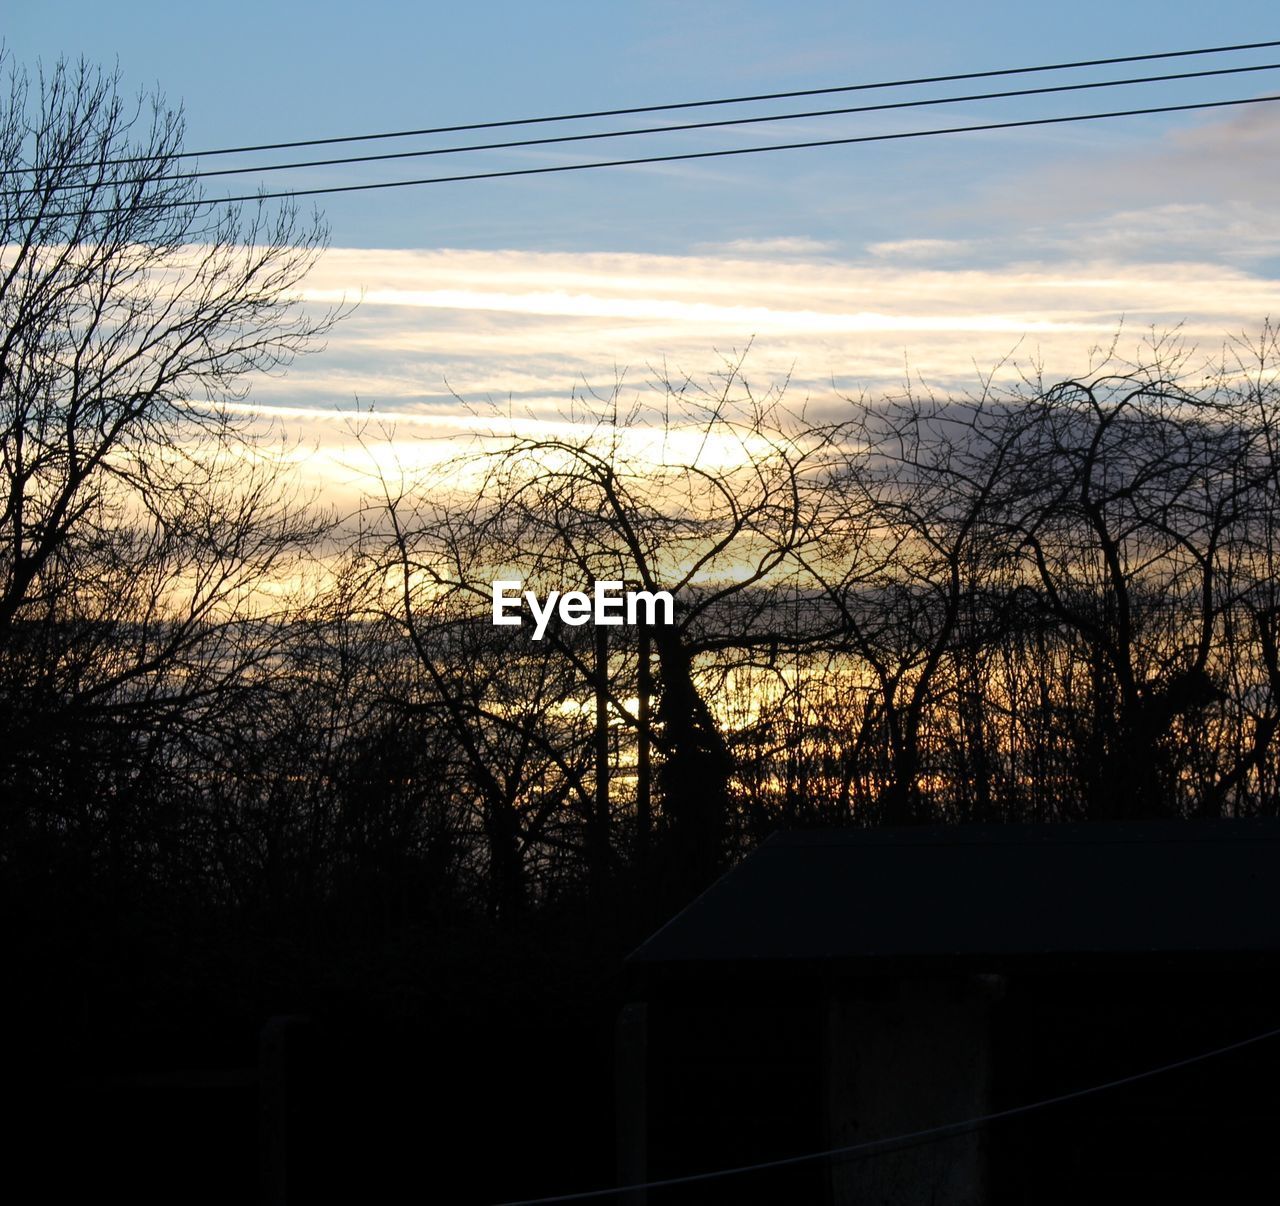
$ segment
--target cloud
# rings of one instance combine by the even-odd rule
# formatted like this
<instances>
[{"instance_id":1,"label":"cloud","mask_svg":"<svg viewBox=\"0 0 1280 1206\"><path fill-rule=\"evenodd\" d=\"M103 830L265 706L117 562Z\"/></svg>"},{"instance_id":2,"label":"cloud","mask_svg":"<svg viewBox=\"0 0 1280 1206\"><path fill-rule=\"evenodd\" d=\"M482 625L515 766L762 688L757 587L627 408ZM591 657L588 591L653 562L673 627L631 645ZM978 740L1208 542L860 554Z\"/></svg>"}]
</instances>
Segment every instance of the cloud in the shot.
<instances>
[{"instance_id":1,"label":"cloud","mask_svg":"<svg viewBox=\"0 0 1280 1206\"><path fill-rule=\"evenodd\" d=\"M908 347L915 362L970 374L973 360L996 359L1023 335L1053 342L1065 352L1117 327L1122 318L1136 326L1183 324L1198 336L1212 339L1280 309L1277 282L1270 276L1196 259L1151 264L1126 255L1144 221L1137 212L1108 240L1099 239L1100 254L1070 262L1051 256L992 267L941 267L955 243L922 239L880 248L864 262L785 262L748 256L538 253L511 251L330 251L308 281L308 296L319 301L364 290L365 305L333 334L326 357L302 362L303 371L347 388L365 382L360 395L429 396L480 389L529 393L655 362L664 356L692 370L754 340L753 360L794 366L805 379L820 381L891 354L896 366Z\"/></svg>"},{"instance_id":2,"label":"cloud","mask_svg":"<svg viewBox=\"0 0 1280 1206\"><path fill-rule=\"evenodd\" d=\"M965 254L973 250L973 242L969 240L930 238L917 238L873 243L867 246L867 252L878 259L892 259L918 261L935 261Z\"/></svg>"},{"instance_id":3,"label":"cloud","mask_svg":"<svg viewBox=\"0 0 1280 1206\"><path fill-rule=\"evenodd\" d=\"M1253 266L1280 254L1280 229L1277 225L1275 200L1280 194L1280 158L1274 151L1280 136L1280 103L1245 109L1170 130L1155 142L1076 152L1034 169L1007 173L980 191L971 203L949 215L949 221L971 228L997 229L1004 255L1035 247L1044 255L1077 258L1112 255L1149 260L1196 257ZM987 238L984 250L990 252L993 239Z\"/></svg>"},{"instance_id":4,"label":"cloud","mask_svg":"<svg viewBox=\"0 0 1280 1206\"><path fill-rule=\"evenodd\" d=\"M357 407L377 406L373 422L393 422L398 442L438 441L478 430L467 406L508 408L519 423L558 422L574 393L633 396L665 378L704 377L745 354L742 371L757 394L786 381L789 397L819 414L840 414L848 394L897 392L908 375L941 390L964 391L1001 361L1012 375L1020 362L1038 361L1051 379L1085 372L1091 347L1108 343L1122 324L1130 346L1147 330L1180 327L1186 339L1212 349L1228 333L1255 329L1266 315L1280 313L1280 284L1272 275L1208 259L1145 260L1133 250L1142 230L1179 229L1187 214L1172 206L1152 213L1136 210L1094 240L1088 257L1047 254L987 267L953 259L965 242L921 238L874 246L860 261L792 260L742 251L676 255L333 249L307 279L307 296L317 302L363 293L365 302L330 334L325 352L300 359L285 377L261 380L250 402L300 431L314 451L308 472L352 488L353 437L344 420Z\"/></svg>"},{"instance_id":5,"label":"cloud","mask_svg":"<svg viewBox=\"0 0 1280 1206\"><path fill-rule=\"evenodd\" d=\"M835 242L820 240L805 236L781 236L764 238L740 238L724 242L696 244L693 251L713 254L722 252L730 254L795 256L818 255L835 251L839 245Z\"/></svg>"}]
</instances>

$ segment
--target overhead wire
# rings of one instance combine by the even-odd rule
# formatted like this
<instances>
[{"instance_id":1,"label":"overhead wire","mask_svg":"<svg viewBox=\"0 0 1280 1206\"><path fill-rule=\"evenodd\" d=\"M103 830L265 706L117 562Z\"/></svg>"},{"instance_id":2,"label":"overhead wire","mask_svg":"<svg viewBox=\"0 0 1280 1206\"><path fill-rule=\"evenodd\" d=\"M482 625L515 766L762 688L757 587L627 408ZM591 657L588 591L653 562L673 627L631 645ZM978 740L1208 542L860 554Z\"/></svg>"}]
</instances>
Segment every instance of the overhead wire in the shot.
<instances>
[{"instance_id":1,"label":"overhead wire","mask_svg":"<svg viewBox=\"0 0 1280 1206\"><path fill-rule=\"evenodd\" d=\"M1274 1028L1229 1044L1135 1073L1028 1103L947 1124L912 1131L885 1138L779 1159L591 1191L506 1201L498 1206L555 1206L562 1203L594 1200L617 1195L693 1184L831 1160L866 1159L882 1153L921 1145L968 1132L989 1123L1023 1115L1081 1099L1188 1067L1279 1037L1280 1028Z\"/></svg>"},{"instance_id":2,"label":"overhead wire","mask_svg":"<svg viewBox=\"0 0 1280 1206\"><path fill-rule=\"evenodd\" d=\"M491 179L524 177L632 166L691 161L843 145L866 144L1010 129L1036 127L1147 115L1208 110L1280 102L1280 93L1261 96L1159 106L928 129L722 149L477 172L402 180L267 191L221 197L163 198L152 204L141 202L124 207L133 212L219 206L236 203L334 195ZM106 207L41 214L43 220L50 221L117 214L122 208Z\"/></svg>"},{"instance_id":3,"label":"overhead wire","mask_svg":"<svg viewBox=\"0 0 1280 1206\"><path fill-rule=\"evenodd\" d=\"M1280 69L1280 63L1263 64L1029 88L804 111L564 135L373 154L201 170L109 181L113 186L191 180L247 174L268 174L286 170L349 165L620 138L674 133L833 116L839 116L1114 88L1125 86L1245 74ZM71 189L84 186L73 182L51 186L54 190ZM16 195L25 190L10 190L6 195Z\"/></svg>"},{"instance_id":4,"label":"overhead wire","mask_svg":"<svg viewBox=\"0 0 1280 1206\"><path fill-rule=\"evenodd\" d=\"M1280 45L1280 39L1170 51L1080 60L1019 67L966 72L709 99L665 103L429 127L232 146L174 153L173 158L206 158L266 151L373 141L529 125L573 121L778 100L1019 75L1274 48ZM151 156L139 155L106 159L73 166L113 166L150 161ZM0 169L0 174L13 175L16 169Z\"/></svg>"}]
</instances>

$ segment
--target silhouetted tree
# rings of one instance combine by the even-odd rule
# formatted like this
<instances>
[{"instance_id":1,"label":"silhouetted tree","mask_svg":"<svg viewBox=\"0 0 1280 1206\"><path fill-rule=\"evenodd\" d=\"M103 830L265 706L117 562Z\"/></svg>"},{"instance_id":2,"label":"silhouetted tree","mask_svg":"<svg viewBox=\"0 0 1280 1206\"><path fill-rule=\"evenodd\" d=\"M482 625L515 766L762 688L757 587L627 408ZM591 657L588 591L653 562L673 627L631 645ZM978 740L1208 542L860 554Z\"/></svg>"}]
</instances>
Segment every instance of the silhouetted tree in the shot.
<instances>
[{"instance_id":1,"label":"silhouetted tree","mask_svg":"<svg viewBox=\"0 0 1280 1206\"><path fill-rule=\"evenodd\" d=\"M757 400L734 362L709 386L666 381L628 406L619 395L584 400L552 422L546 434L496 436L463 461L473 476L455 490L443 490L438 469L428 481L386 491L383 499L402 588L400 613L413 624L423 665L484 776L503 764L479 746L476 722L493 729L497 717L465 683L487 660L474 651L487 643L497 651L485 689L495 701L523 680L523 665L559 663L551 694L516 691L523 703L544 710L560 702L607 696L607 714L633 743L651 737L656 750L662 863L678 896L708 881L729 855L733 758L706 693L739 656L793 639L779 623L777 586L794 568L791 553L814 540L815 491L828 434L785 407L778 393ZM490 627L490 582L519 577L530 590L583 589L594 581L620 581L633 589L670 591L676 599L675 623L649 629L657 707L641 735L639 643L635 634L615 630L602 651L584 630L553 624L542 642L531 642L527 630ZM582 851L593 877L605 875L615 841L609 835L626 800L598 788L603 764L589 765L591 729L569 731L562 716L537 744L546 752L557 747L564 801L581 810ZM459 608L450 622L467 646L442 655L429 650L442 621L421 622L451 606ZM530 718L510 699L501 707L502 725L528 738ZM502 814L537 816L539 811L505 790Z\"/></svg>"},{"instance_id":2,"label":"silhouetted tree","mask_svg":"<svg viewBox=\"0 0 1280 1206\"><path fill-rule=\"evenodd\" d=\"M1022 606L1031 606L1056 629L1052 643L1066 642L1084 672L1075 676L1083 739L1078 764L1089 815L1104 817L1175 815L1220 808L1224 793L1261 759L1274 731L1273 712L1254 718L1252 740L1240 747L1241 730L1229 737L1222 712L1245 659L1266 664L1274 563L1271 551L1279 464L1275 452L1277 390L1273 379L1242 380L1239 358L1193 376L1189 350L1160 339L1134 365L1106 366L1088 377L1056 384L1024 402L1028 419L1019 436L1008 532L1024 565ZM1207 764L1196 752L1207 730L1217 748Z\"/></svg>"},{"instance_id":3,"label":"silhouetted tree","mask_svg":"<svg viewBox=\"0 0 1280 1206\"><path fill-rule=\"evenodd\" d=\"M919 792L921 775L955 776L938 755L940 716L961 711L960 663L991 639L991 599L1009 550L992 523L1011 468L1015 437L1023 416L996 397L959 400L909 396L881 401L853 400L855 416L842 427L843 462L831 477L824 507L824 539L805 561L805 570L834 619L836 646L866 669L875 688L860 716L859 757L868 763L882 752L874 797L866 803L881 822L902 824L938 817ZM972 777L977 768L970 764L960 773Z\"/></svg>"},{"instance_id":4,"label":"silhouetted tree","mask_svg":"<svg viewBox=\"0 0 1280 1206\"><path fill-rule=\"evenodd\" d=\"M280 601L303 552L324 526L284 489L270 447L228 403L243 397L255 375L281 368L323 334L336 314L311 315L296 297L296 287L323 246L324 228L288 209L206 203L181 158L182 117L158 96L127 102L114 75L60 62L35 85L13 67L0 118L0 615L0 725L7 824L66 838L78 832L114 861L124 857L123 812L145 796L139 776L171 777L173 748L198 731L206 739L234 695L270 669ZM133 857L147 860L145 840Z\"/></svg>"}]
</instances>

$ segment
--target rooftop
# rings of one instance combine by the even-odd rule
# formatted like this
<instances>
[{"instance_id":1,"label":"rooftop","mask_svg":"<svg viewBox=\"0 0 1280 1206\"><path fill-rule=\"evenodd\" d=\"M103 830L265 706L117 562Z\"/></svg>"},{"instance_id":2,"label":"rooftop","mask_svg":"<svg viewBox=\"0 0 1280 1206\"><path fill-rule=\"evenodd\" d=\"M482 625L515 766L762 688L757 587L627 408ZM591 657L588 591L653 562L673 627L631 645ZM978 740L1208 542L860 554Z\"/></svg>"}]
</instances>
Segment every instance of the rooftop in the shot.
<instances>
[{"instance_id":1,"label":"rooftop","mask_svg":"<svg viewBox=\"0 0 1280 1206\"><path fill-rule=\"evenodd\" d=\"M993 955L1280 952L1280 819L929 827L905 829L814 831L775 834L639 947L629 958L633 965L800 960L862 960Z\"/></svg>"}]
</instances>

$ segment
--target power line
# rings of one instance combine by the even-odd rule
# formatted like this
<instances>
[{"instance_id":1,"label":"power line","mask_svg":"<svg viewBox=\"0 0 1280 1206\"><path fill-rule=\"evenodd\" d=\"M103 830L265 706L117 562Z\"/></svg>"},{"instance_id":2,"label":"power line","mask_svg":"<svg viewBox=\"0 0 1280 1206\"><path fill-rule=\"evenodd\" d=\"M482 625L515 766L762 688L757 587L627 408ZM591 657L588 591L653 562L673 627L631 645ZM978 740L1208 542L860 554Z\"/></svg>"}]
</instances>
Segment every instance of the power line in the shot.
<instances>
[{"instance_id":1,"label":"power line","mask_svg":"<svg viewBox=\"0 0 1280 1206\"><path fill-rule=\"evenodd\" d=\"M504 1202L498 1206L550 1206L554 1204L597 1199L620 1194L692 1184L828 1160L863 1159L885 1152L924 1144L967 1132L989 1123L1037 1111L1135 1083L1219 1057L1280 1036L1280 1027L1250 1036L1236 1042L1140 1072L1026 1104L951 1123L857 1144L747 1165L599 1190Z\"/></svg>"},{"instance_id":2,"label":"power line","mask_svg":"<svg viewBox=\"0 0 1280 1206\"><path fill-rule=\"evenodd\" d=\"M1280 62L1248 66L1163 74L1106 81L1097 81L855 106L667 125L456 146L228 168L211 169L147 177L128 178L106 182L114 186L178 181L319 167L347 165L628 137L671 133L822 117L847 115L1101 89L1133 85L1253 73L1280 69ZM52 191L74 190L85 185L73 182L54 185ZM41 192L33 188L1 194L12 196Z\"/></svg>"},{"instance_id":3,"label":"power line","mask_svg":"<svg viewBox=\"0 0 1280 1206\"><path fill-rule=\"evenodd\" d=\"M946 127L927 130L843 137L750 147L680 153L611 160L478 172L426 178L242 194L221 198L166 199L150 204L143 203L125 208L136 213L150 209L171 210L247 202L331 195L481 180L533 176L630 166L699 160L833 146L883 142L1019 128L1025 128L1136 116L1226 108L1280 101L1280 93L1256 97L1140 108L1096 113ZM95 208L39 215L45 221L119 214L121 208Z\"/></svg>"},{"instance_id":4,"label":"power line","mask_svg":"<svg viewBox=\"0 0 1280 1206\"><path fill-rule=\"evenodd\" d=\"M561 114L362 134L244 145L176 153L173 158L196 158L390 139L639 114L747 103L970 80L1235 52L1280 46L1280 39L1137 55L1122 56L884 81L702 100L567 113ZM122 165L149 161L153 157L138 155L73 165L77 167ZM3 175L13 174L13 169L0 169Z\"/></svg>"}]
</instances>

